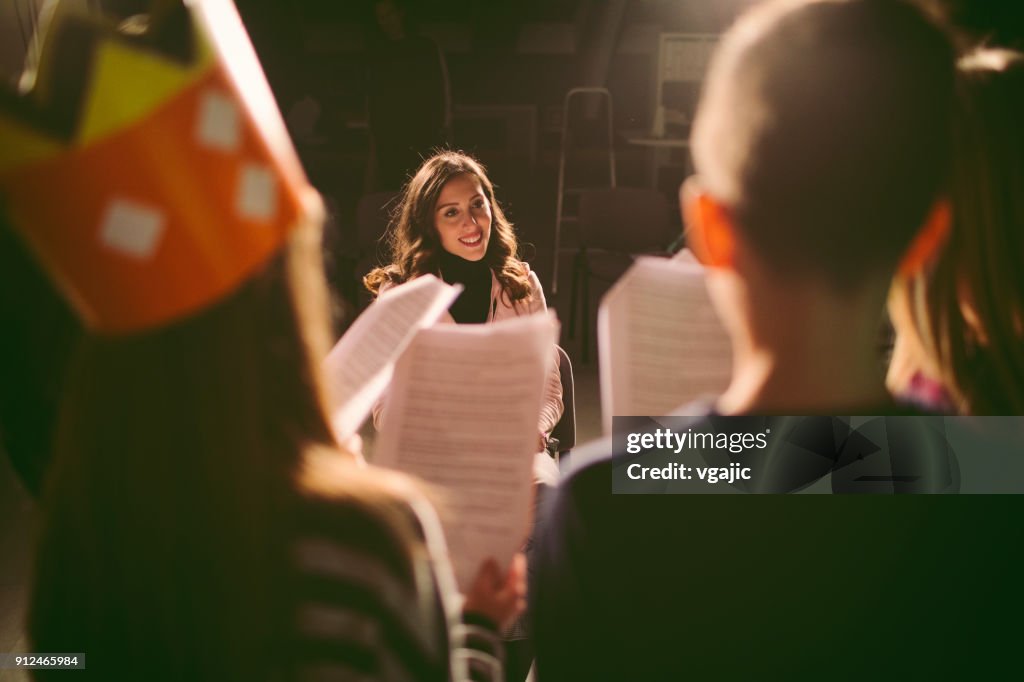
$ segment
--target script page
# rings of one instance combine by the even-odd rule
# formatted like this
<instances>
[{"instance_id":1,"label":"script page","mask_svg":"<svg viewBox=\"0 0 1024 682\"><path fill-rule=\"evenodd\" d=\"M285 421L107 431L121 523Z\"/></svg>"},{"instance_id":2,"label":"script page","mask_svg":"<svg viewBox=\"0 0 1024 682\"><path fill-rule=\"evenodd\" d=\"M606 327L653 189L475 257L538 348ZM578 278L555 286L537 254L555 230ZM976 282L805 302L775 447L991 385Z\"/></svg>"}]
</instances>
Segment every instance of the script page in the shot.
<instances>
[{"instance_id":1,"label":"script page","mask_svg":"<svg viewBox=\"0 0 1024 682\"><path fill-rule=\"evenodd\" d=\"M438 487L442 493L441 511L459 585L467 589L482 562L490 556L506 567L527 536L532 504L532 466L538 438L537 426L547 374L551 368L558 326L551 312L483 325L439 325L420 331L398 361L389 391L389 403L377 442L373 463L414 474Z\"/></svg>"},{"instance_id":2,"label":"script page","mask_svg":"<svg viewBox=\"0 0 1024 682\"><path fill-rule=\"evenodd\" d=\"M729 339L714 310L705 285L702 265L692 262L647 257L639 259L607 293L599 308L598 329L603 427L606 434L611 432L612 416L663 416L700 397L721 393L728 385L731 369L731 347Z\"/></svg>"},{"instance_id":3,"label":"script page","mask_svg":"<svg viewBox=\"0 0 1024 682\"><path fill-rule=\"evenodd\" d=\"M432 275L425 275L386 291L361 314L324 360L323 367L330 404L332 426L339 441L344 441L355 433L389 383L395 362L420 329L434 324L460 293L462 287L449 285Z\"/></svg>"}]
</instances>

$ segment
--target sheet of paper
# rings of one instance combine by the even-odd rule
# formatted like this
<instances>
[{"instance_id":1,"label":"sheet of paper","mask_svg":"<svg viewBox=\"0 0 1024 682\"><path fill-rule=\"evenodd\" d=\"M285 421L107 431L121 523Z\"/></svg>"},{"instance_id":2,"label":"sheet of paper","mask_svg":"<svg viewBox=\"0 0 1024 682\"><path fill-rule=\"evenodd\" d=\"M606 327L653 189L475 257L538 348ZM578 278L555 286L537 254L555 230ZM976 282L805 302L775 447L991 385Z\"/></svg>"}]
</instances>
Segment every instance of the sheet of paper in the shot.
<instances>
[{"instance_id":1,"label":"sheet of paper","mask_svg":"<svg viewBox=\"0 0 1024 682\"><path fill-rule=\"evenodd\" d=\"M729 339L714 310L706 289L702 265L682 259L647 258L638 258L634 265L609 291L601 303L598 320L603 430L610 435L612 416L662 416L674 413L680 407L702 396L718 394L728 386L731 369L731 347Z\"/></svg>"},{"instance_id":2,"label":"sheet of paper","mask_svg":"<svg viewBox=\"0 0 1024 682\"><path fill-rule=\"evenodd\" d=\"M420 331L397 363L388 394L388 406L376 445L373 463L415 474L442 490L441 511L459 585L466 590L482 562L491 556L506 568L527 537L532 505L532 467L538 439L537 424L558 327L552 312L483 325L439 325Z\"/></svg>"},{"instance_id":3,"label":"sheet of paper","mask_svg":"<svg viewBox=\"0 0 1024 682\"><path fill-rule=\"evenodd\" d=\"M337 439L344 441L356 432L389 382L395 362L420 329L434 324L460 293L462 286L450 286L432 275L425 275L386 291L362 313L329 353L323 365L331 408L331 420Z\"/></svg>"}]
</instances>

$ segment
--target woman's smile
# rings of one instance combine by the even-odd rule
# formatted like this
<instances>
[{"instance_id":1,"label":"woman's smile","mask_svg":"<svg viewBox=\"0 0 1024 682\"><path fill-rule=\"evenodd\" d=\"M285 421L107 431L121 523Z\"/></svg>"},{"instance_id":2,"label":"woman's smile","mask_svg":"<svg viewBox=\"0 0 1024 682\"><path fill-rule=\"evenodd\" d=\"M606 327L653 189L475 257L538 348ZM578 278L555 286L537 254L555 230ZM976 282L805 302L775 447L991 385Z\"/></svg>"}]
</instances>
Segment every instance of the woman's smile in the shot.
<instances>
[{"instance_id":1,"label":"woman's smile","mask_svg":"<svg viewBox=\"0 0 1024 682\"><path fill-rule=\"evenodd\" d=\"M443 249L452 254L471 261L480 261L486 254L491 230L492 218L490 202L485 194L479 178L472 174L466 173L451 178L443 187L435 206L435 226Z\"/></svg>"}]
</instances>

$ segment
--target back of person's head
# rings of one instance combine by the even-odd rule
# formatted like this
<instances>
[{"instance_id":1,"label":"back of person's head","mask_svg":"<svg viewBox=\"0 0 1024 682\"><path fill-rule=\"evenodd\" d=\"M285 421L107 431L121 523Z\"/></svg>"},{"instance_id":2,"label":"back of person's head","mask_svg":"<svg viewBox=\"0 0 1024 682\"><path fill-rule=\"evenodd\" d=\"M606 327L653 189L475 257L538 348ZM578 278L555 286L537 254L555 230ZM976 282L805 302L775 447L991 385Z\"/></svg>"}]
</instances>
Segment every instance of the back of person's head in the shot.
<instances>
[{"instance_id":1,"label":"back of person's head","mask_svg":"<svg viewBox=\"0 0 1024 682\"><path fill-rule=\"evenodd\" d=\"M159 329L125 336L88 336L74 361L67 384L45 496L44 523L37 557L29 630L34 646L50 650L87 647L96 669L112 668L114 651L130 651L134 664L149 656L159 661L164 678L199 678L214 670L228 675L249 647L274 640L272 615L279 613L274 568L281 554L289 485L308 447L334 445L322 405L315 361L322 355L326 331L318 273L319 255L313 235L306 233L231 296L196 315ZM173 641L177 655L172 661L165 654Z\"/></svg>"},{"instance_id":2,"label":"back of person's head","mask_svg":"<svg viewBox=\"0 0 1024 682\"><path fill-rule=\"evenodd\" d=\"M726 207L741 238L775 276L819 279L838 292L856 291L866 282L886 283L942 190L947 171L954 60L951 46L942 32L911 4L897 0L779 0L753 8L726 34L713 59L692 134L694 160L701 188Z\"/></svg>"},{"instance_id":3,"label":"back of person's head","mask_svg":"<svg viewBox=\"0 0 1024 682\"><path fill-rule=\"evenodd\" d=\"M93 679L116 679L115 669L146 679L226 679L276 676L271 667L284 661L292 597L286 577L293 501L300 495L332 495L373 514L386 493L365 476L350 484L337 473L312 489L300 475L311 452L340 453L327 418L319 368L329 340L327 297L320 250L319 201L308 184L231 3L157 3L173 9L189 29L180 60L158 58L162 48L144 34L126 37L113 30L107 17L71 12L54 15L42 44L37 80L26 90L0 99L0 207L88 330L68 372L45 489L27 632L34 651L86 652ZM88 54L109 47L132 88L113 78L84 78L100 60L81 60L83 45ZM59 94L70 83L90 105L91 120Z\"/></svg>"},{"instance_id":4,"label":"back of person's head","mask_svg":"<svg viewBox=\"0 0 1024 682\"><path fill-rule=\"evenodd\" d=\"M918 335L961 410L974 414L1024 414L1024 271L1019 267L1024 254L1024 130L1024 53L983 47L965 56L959 62L959 85L954 131L954 154L950 186L954 223L950 240L934 267L902 282L897 291L902 298L899 310L912 320L900 331Z\"/></svg>"},{"instance_id":5,"label":"back of person's head","mask_svg":"<svg viewBox=\"0 0 1024 682\"><path fill-rule=\"evenodd\" d=\"M436 206L442 190L449 181L459 176L472 175L478 180L491 210L492 217L491 234L484 260L489 265L513 300L520 300L531 293L521 266L516 260L518 245L514 231L496 199L493 186L482 164L467 154L455 151L441 151L424 161L403 189L388 234L392 264L374 270L365 277L365 286L376 295L383 283L398 284L428 273L437 274L442 246L436 223Z\"/></svg>"}]
</instances>

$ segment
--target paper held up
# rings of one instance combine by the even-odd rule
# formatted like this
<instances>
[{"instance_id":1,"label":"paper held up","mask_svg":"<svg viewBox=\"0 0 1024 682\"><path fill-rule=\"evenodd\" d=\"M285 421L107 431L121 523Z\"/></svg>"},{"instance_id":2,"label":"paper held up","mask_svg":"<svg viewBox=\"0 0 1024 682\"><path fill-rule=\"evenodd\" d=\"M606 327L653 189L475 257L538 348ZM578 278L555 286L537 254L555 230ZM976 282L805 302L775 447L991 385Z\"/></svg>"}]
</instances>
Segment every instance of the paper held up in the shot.
<instances>
[{"instance_id":1,"label":"paper held up","mask_svg":"<svg viewBox=\"0 0 1024 682\"><path fill-rule=\"evenodd\" d=\"M323 366L330 405L331 422L336 436L341 443L355 434L390 381L395 362L412 340L418 330L434 324L463 290L460 285L449 285L432 275L424 275L386 291L362 313L326 357Z\"/></svg>"},{"instance_id":2,"label":"paper held up","mask_svg":"<svg viewBox=\"0 0 1024 682\"><path fill-rule=\"evenodd\" d=\"M719 394L727 387L731 372L731 343L710 301L705 284L703 266L688 260L641 257L606 294L599 309L598 324L603 429L606 434L611 434L612 416L661 416L679 413L679 409L702 396Z\"/></svg>"},{"instance_id":3,"label":"paper held up","mask_svg":"<svg viewBox=\"0 0 1024 682\"><path fill-rule=\"evenodd\" d=\"M553 314L549 312L483 325L439 325L419 331L395 367L373 463L416 475L443 490L441 513L460 586L467 589L483 560L493 556L505 568L527 537L532 505L532 471L537 442L537 427L547 376L551 370L558 326Z\"/></svg>"}]
</instances>

